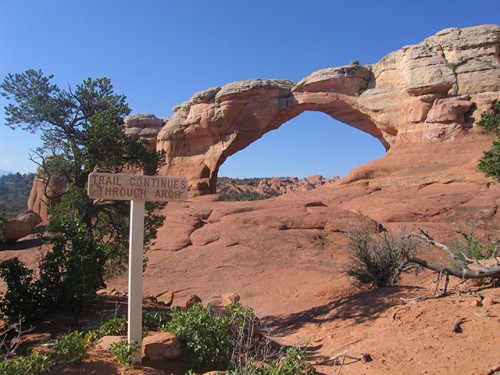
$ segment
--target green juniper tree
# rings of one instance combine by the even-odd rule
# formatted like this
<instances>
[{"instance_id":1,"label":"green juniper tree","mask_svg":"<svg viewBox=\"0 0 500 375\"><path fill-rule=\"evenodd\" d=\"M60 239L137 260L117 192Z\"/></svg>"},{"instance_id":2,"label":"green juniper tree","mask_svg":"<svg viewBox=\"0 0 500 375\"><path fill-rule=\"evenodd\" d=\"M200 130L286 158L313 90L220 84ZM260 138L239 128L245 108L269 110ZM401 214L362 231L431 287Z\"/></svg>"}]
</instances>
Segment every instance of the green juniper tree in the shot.
<instances>
[{"instance_id":1,"label":"green juniper tree","mask_svg":"<svg viewBox=\"0 0 500 375\"><path fill-rule=\"evenodd\" d=\"M489 150L484 151L484 156L479 160L478 168L487 176L495 178L498 181L500 181L500 101L496 100L494 110L482 113L480 121L478 121L478 125L482 127L484 134L494 133L498 139L493 142L493 147Z\"/></svg>"},{"instance_id":2,"label":"green juniper tree","mask_svg":"<svg viewBox=\"0 0 500 375\"><path fill-rule=\"evenodd\" d=\"M156 152L149 152L142 140L124 135L123 118L130 113L125 96L115 94L109 78L87 79L73 89L65 90L52 83L52 76L47 76L40 70L28 70L24 73L7 75L0 85L1 94L10 101L5 108L7 126L41 134L42 146L33 151L31 159L39 165L40 176L48 187L54 179L62 180L66 188L51 195L46 191L47 199L57 203L50 213L49 232L52 249L40 263L40 275L34 287L44 300L42 304L48 309L71 305L78 306L94 296L97 289L104 286L103 274L118 270L127 259L128 243L128 202L97 202L88 198L85 190L89 174L94 171L119 173L128 168L140 168L147 174L154 174L160 165L161 155ZM146 241L156 234L156 229L162 220L149 209L146 221Z\"/></svg>"}]
</instances>

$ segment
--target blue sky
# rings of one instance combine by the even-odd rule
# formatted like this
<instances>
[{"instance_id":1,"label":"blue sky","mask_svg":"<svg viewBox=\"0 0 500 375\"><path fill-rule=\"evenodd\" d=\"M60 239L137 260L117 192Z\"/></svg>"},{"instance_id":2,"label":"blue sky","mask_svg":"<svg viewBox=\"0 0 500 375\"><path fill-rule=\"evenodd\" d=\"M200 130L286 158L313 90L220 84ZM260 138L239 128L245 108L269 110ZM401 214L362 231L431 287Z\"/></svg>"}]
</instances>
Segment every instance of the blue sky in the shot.
<instances>
[{"instance_id":1,"label":"blue sky","mask_svg":"<svg viewBox=\"0 0 500 375\"><path fill-rule=\"evenodd\" d=\"M160 118L170 116L172 107L190 98L195 92L235 81L253 78L276 78L297 81L319 69L345 65L357 59L362 64L376 63L385 55L406 45L417 43L440 30L450 27L466 27L481 24L499 24L499 0L344 1L328 0L183 0L92 0L80 1L44 0L0 0L0 77L34 68L55 76L54 81L64 87L74 86L87 77L111 77L116 93L125 94L134 113L153 113ZM337 122L322 113L306 112L228 159L218 175L231 177L302 176L321 174L325 176L344 175L352 168L383 155L384 150L377 140L359 131ZM0 98L0 169L24 172L34 171L35 165L28 160L29 150L40 145L39 136L4 127L5 98Z\"/></svg>"}]
</instances>

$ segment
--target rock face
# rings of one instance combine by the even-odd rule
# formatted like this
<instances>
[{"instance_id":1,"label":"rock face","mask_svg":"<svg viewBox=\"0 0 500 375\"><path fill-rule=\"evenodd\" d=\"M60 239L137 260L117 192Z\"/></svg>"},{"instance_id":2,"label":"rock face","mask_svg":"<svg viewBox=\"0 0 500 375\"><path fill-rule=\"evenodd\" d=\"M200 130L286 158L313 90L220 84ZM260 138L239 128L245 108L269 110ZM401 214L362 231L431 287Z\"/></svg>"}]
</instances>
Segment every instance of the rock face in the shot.
<instances>
[{"instance_id":1,"label":"rock face","mask_svg":"<svg viewBox=\"0 0 500 375\"><path fill-rule=\"evenodd\" d=\"M160 130L165 124L168 119L158 119L155 115L151 114L139 114L131 116L124 118L125 134L133 136L138 137L146 141L148 146L149 150L156 150L157 136Z\"/></svg>"},{"instance_id":2,"label":"rock face","mask_svg":"<svg viewBox=\"0 0 500 375\"><path fill-rule=\"evenodd\" d=\"M48 218L48 209L57 203L57 199L50 199L46 197L56 196L56 193L62 191L64 188L64 182L60 179L51 179L48 185L43 178L39 177L41 170L39 169L34 179L28 202L28 209L40 215L40 216L43 221Z\"/></svg>"},{"instance_id":3,"label":"rock face","mask_svg":"<svg viewBox=\"0 0 500 375\"><path fill-rule=\"evenodd\" d=\"M493 102L499 98L500 79L500 27L493 24L468 28L444 30L418 44L404 47L390 54L373 66L348 66L324 69L313 73L297 83L284 80L256 79L236 82L197 93L191 99L175 108L173 117L168 119L158 135L157 148L166 151L167 161L160 175L183 176L189 178L191 191L195 194L215 193L218 169L227 158L260 138L265 133L276 128L305 111L321 111L338 120L376 137L394 157L408 160L408 150L418 145L421 151L432 149L433 144L451 142L460 137L467 137L472 140L480 136L473 125L480 113L491 108ZM416 165L429 162L416 153L410 163Z\"/></svg>"}]
</instances>

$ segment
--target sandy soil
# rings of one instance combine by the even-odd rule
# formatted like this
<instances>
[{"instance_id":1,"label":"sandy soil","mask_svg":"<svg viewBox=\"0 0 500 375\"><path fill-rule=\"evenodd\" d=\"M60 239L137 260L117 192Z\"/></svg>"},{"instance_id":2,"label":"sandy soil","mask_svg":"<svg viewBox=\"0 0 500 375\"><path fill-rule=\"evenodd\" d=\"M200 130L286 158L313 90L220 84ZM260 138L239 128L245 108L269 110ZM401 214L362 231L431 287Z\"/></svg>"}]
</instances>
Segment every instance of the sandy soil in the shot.
<instances>
[{"instance_id":1,"label":"sandy soil","mask_svg":"<svg viewBox=\"0 0 500 375\"><path fill-rule=\"evenodd\" d=\"M452 280L449 287L450 294L436 298L436 275L425 270L418 275L406 275L398 287L361 290L353 288L341 271L341 265L347 258L339 253L334 257L325 253L291 254L284 254L264 267L257 264L241 262L241 255L235 254L239 261L236 276L231 273L236 267L224 257L206 256L204 264L193 258L194 254L178 252L169 255L176 268L180 267L181 261L172 255L184 258L184 268L191 264L192 277L173 282L180 277L175 273L159 272L159 254L150 253L152 264L145 273L145 295L169 289L174 291L174 305L182 305L191 294L199 295L205 304L220 297L221 292L235 292L242 296L241 302L251 306L261 319L262 326L270 338L281 344L306 346L309 360L323 374L489 374L500 368L500 288ZM126 312L126 297L105 295L78 318L59 316L49 317L24 339L39 347L35 350L47 350L46 344L72 329L91 329L107 318ZM94 351L81 367L69 368L60 364L54 367L53 374L163 374L184 374L187 366L180 361L169 363L153 363L145 361L142 368L121 368L108 353ZM36 247L23 248L21 243L14 249L1 252L2 258L20 255L26 261L35 259L39 251ZM126 292L126 274L109 282L108 288ZM490 306L479 306L475 301L491 297L496 303ZM366 362L349 358L368 354L372 360ZM458 318L464 318L457 333L452 328ZM220 267L223 263L229 268Z\"/></svg>"}]
</instances>

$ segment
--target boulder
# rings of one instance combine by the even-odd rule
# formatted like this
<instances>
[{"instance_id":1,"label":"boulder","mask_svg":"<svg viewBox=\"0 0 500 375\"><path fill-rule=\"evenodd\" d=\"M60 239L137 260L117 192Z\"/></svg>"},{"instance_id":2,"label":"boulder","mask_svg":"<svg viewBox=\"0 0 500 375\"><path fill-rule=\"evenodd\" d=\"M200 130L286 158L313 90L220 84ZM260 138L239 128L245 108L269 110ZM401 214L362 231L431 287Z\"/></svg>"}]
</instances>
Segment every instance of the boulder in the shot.
<instances>
[{"instance_id":1,"label":"boulder","mask_svg":"<svg viewBox=\"0 0 500 375\"><path fill-rule=\"evenodd\" d=\"M15 242L22 238L27 236L33 233L34 228L43 220L40 215L28 209L26 212L19 216L14 219L8 220L6 222L4 240L4 242L9 243Z\"/></svg>"},{"instance_id":2,"label":"boulder","mask_svg":"<svg viewBox=\"0 0 500 375\"><path fill-rule=\"evenodd\" d=\"M167 332L163 332L157 334L151 335L144 338L142 343L143 355L152 361L159 361L172 360L181 357L183 351L181 343L174 334Z\"/></svg>"},{"instance_id":3,"label":"boulder","mask_svg":"<svg viewBox=\"0 0 500 375\"><path fill-rule=\"evenodd\" d=\"M169 306L172 304L174 297L174 292L170 290L168 290L156 296L156 301L163 304L167 306Z\"/></svg>"},{"instance_id":4,"label":"boulder","mask_svg":"<svg viewBox=\"0 0 500 375\"><path fill-rule=\"evenodd\" d=\"M126 341L127 341L127 337L123 336L103 336L99 341L96 346L97 349L105 351L110 351L111 345L117 342Z\"/></svg>"},{"instance_id":5,"label":"boulder","mask_svg":"<svg viewBox=\"0 0 500 375\"><path fill-rule=\"evenodd\" d=\"M201 304L202 302L201 298L196 295L191 295L187 300L185 304L186 309L187 308L190 308L195 305L197 304Z\"/></svg>"}]
</instances>

